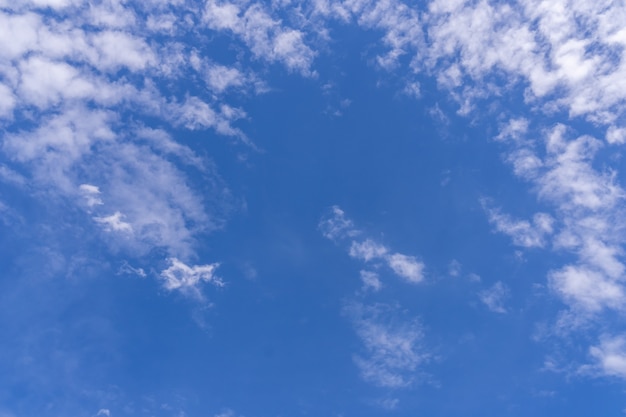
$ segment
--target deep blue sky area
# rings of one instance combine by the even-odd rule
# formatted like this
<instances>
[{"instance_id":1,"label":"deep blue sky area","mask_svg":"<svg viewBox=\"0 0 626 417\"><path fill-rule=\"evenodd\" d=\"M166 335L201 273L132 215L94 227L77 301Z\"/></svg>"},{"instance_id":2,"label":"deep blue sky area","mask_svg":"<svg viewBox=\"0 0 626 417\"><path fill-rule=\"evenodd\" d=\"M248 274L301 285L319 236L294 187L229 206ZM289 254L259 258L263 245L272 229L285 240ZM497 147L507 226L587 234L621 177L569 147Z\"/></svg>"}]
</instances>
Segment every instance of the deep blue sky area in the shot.
<instances>
[{"instance_id":1,"label":"deep blue sky area","mask_svg":"<svg viewBox=\"0 0 626 417\"><path fill-rule=\"evenodd\" d=\"M626 267L624 259L626 216L622 149L626 141L626 9L623 3L554 0L472 1L213 0L168 2L121 0L0 0L0 417L366 417L373 416L554 417L622 416L626 409Z\"/></svg>"}]
</instances>

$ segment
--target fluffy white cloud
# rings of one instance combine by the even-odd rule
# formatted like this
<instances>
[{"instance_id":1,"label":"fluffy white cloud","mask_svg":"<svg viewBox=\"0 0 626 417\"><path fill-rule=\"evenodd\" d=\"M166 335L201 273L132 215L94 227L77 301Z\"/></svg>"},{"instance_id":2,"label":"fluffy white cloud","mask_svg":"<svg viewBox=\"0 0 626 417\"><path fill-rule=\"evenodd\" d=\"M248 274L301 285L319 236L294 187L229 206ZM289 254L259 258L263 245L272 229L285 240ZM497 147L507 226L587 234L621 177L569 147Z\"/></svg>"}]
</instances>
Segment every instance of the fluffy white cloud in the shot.
<instances>
[{"instance_id":1,"label":"fluffy white cloud","mask_svg":"<svg viewBox=\"0 0 626 417\"><path fill-rule=\"evenodd\" d=\"M606 141L611 144L622 144L626 143L626 127L619 128L615 126L610 126L606 134Z\"/></svg>"},{"instance_id":2,"label":"fluffy white cloud","mask_svg":"<svg viewBox=\"0 0 626 417\"><path fill-rule=\"evenodd\" d=\"M409 256L398 253L394 253L386 257L389 267L399 276L411 283L417 283L423 281L423 276L424 264L412 256Z\"/></svg>"},{"instance_id":3,"label":"fluffy white cloud","mask_svg":"<svg viewBox=\"0 0 626 417\"><path fill-rule=\"evenodd\" d=\"M601 272L584 265L568 265L560 269L550 273L550 287L574 308L578 308L586 312L599 312L606 308L622 310L626 304L626 295L622 284L611 279Z\"/></svg>"},{"instance_id":4,"label":"fluffy white cloud","mask_svg":"<svg viewBox=\"0 0 626 417\"><path fill-rule=\"evenodd\" d=\"M623 336L612 337L608 336L603 336L599 346L594 346L590 348L590 354L596 361L596 368L602 373L606 375L618 377L626 380L626 338Z\"/></svg>"},{"instance_id":5,"label":"fluffy white cloud","mask_svg":"<svg viewBox=\"0 0 626 417\"><path fill-rule=\"evenodd\" d=\"M426 21L430 44L426 52L429 67L441 74L456 73L454 77L439 77L440 83L447 88L461 90L461 96L471 92L462 80L472 80L483 91L491 95L494 88L485 80L503 70L511 78L503 89L520 80L528 85L526 99L546 107L555 106L567 109L572 116L582 115L596 121L611 122L623 111L626 97L623 87L626 64L624 57L624 39L622 27L615 23L626 12L617 2L598 2L566 1L520 0L512 4L484 0L476 2L451 2L444 0L436 0L430 3ZM500 86L494 91L502 91Z\"/></svg>"},{"instance_id":6,"label":"fluffy white cloud","mask_svg":"<svg viewBox=\"0 0 626 417\"><path fill-rule=\"evenodd\" d=\"M214 30L223 30L228 31L241 38L246 44L254 55L265 60L282 62L287 68L305 75L312 75L311 67L315 53L304 41L305 34L301 31L283 26L281 21L272 17L269 11L260 3L243 4L235 2L208 0L204 11L203 20L208 27Z\"/></svg>"},{"instance_id":7,"label":"fluffy white cloud","mask_svg":"<svg viewBox=\"0 0 626 417\"><path fill-rule=\"evenodd\" d=\"M374 241L370 239L367 239L363 241L353 241L350 247L349 252L350 256L367 262L375 259L379 259L385 257L388 252L388 250L385 246Z\"/></svg>"},{"instance_id":8,"label":"fluffy white cloud","mask_svg":"<svg viewBox=\"0 0 626 417\"><path fill-rule=\"evenodd\" d=\"M575 312L573 325L588 316L607 310L621 310L625 300L623 279L626 266L622 263L624 237L620 231L626 224L626 215L621 207L625 194L610 171L598 171L593 165L593 159L603 142L588 136L569 139L567 129L561 124L543 133L543 143L525 138L528 126L515 119L512 124L505 127L499 139L511 145L508 159L515 167L515 157L522 152L538 160L537 168L531 174L526 171L518 175L533 184L540 199L554 207L555 218L536 215L534 223L513 221L497 213L489 212L498 230L511 236L515 244L523 246L544 246L550 241L554 249L575 254L577 261L554 270L549 275L550 288ZM543 156L538 148L541 143L544 149Z\"/></svg>"},{"instance_id":9,"label":"fluffy white cloud","mask_svg":"<svg viewBox=\"0 0 626 417\"><path fill-rule=\"evenodd\" d=\"M203 283L208 283L220 287L224 286L223 281L214 274L219 265L218 263L190 266L175 258L169 258L170 266L162 271L160 275L164 288L170 291L178 291L187 296L202 300L203 296L201 289Z\"/></svg>"}]
</instances>

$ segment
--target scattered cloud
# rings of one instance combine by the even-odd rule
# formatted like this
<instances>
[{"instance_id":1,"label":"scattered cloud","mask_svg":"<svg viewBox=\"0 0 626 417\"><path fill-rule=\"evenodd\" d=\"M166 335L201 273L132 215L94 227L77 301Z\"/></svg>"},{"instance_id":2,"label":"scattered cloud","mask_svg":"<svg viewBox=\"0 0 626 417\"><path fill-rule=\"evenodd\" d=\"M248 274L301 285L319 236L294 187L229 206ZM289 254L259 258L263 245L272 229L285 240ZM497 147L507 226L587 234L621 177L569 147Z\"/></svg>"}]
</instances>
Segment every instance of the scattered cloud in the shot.
<instances>
[{"instance_id":1,"label":"scattered cloud","mask_svg":"<svg viewBox=\"0 0 626 417\"><path fill-rule=\"evenodd\" d=\"M366 262L376 259L384 258L388 254L388 249L384 246L370 239L365 240L360 242L356 241L353 241L350 247L349 251L349 255L354 258L360 259Z\"/></svg>"},{"instance_id":2,"label":"scattered cloud","mask_svg":"<svg viewBox=\"0 0 626 417\"><path fill-rule=\"evenodd\" d=\"M303 75L309 76L314 74L310 67L316 54L305 42L305 32L283 26L280 20L273 17L263 3L253 2L248 4L236 2L208 0L203 15L203 22L211 29L218 31L227 31L241 38L255 56L271 62L277 61L281 62L290 70L298 72Z\"/></svg>"},{"instance_id":3,"label":"scattered cloud","mask_svg":"<svg viewBox=\"0 0 626 417\"><path fill-rule=\"evenodd\" d=\"M147 275L143 268L137 268L132 266L126 261L124 261L118 270L117 274L119 275L124 274L136 275L140 277L145 278Z\"/></svg>"},{"instance_id":4,"label":"scattered cloud","mask_svg":"<svg viewBox=\"0 0 626 417\"><path fill-rule=\"evenodd\" d=\"M554 211L548 217L537 220L537 214L533 223L498 219L504 226L497 226L498 230L511 236L514 243L520 246L546 247L558 254L567 254L569 260L547 272L548 288L565 306L556 319L552 331L556 335L566 337L574 331L582 331L591 337L598 332L605 333L611 328L600 324L610 314L622 314L626 303L626 288L624 284L625 266L623 262L624 229L626 225L626 213L623 208L625 193L616 178L616 172L606 168L598 168L595 162L596 154L606 145L601 141L588 135L575 137L570 129L560 124L535 134L527 120L514 119L502 129L498 139L507 146L507 159L516 175L531 184L539 200ZM622 366L624 349L622 337L600 336L600 343L590 348L590 353L595 363L582 368L593 369L593 374L626 377ZM607 133L607 142L615 144L620 141L618 134L611 139Z\"/></svg>"},{"instance_id":5,"label":"scattered cloud","mask_svg":"<svg viewBox=\"0 0 626 417\"><path fill-rule=\"evenodd\" d=\"M101 217L94 217L94 220L98 223L102 224L105 228L105 230L109 231L124 232L132 233L133 230L130 224L121 219L125 216L118 211L113 214L109 216Z\"/></svg>"},{"instance_id":6,"label":"scattered cloud","mask_svg":"<svg viewBox=\"0 0 626 417\"><path fill-rule=\"evenodd\" d=\"M190 266L175 258L169 258L170 266L162 271L160 275L164 288L169 291L178 291L187 296L201 300L204 298L201 289L202 283L209 283L218 287L224 287L224 282L214 274L219 265L218 263L203 265L198 265Z\"/></svg>"},{"instance_id":7,"label":"scattered cloud","mask_svg":"<svg viewBox=\"0 0 626 417\"><path fill-rule=\"evenodd\" d=\"M358 259L368 263L375 261L381 261L389 267L397 276L410 283L418 283L422 281L424 277L424 271L425 265L415 257L398 253L392 253L388 247L370 238L356 239L354 238L362 234L356 229L352 220L347 218L344 211L337 206L333 206L330 215L323 217L318 227L324 236L330 240L339 241L349 241L348 253L350 257Z\"/></svg>"},{"instance_id":8,"label":"scattered cloud","mask_svg":"<svg viewBox=\"0 0 626 417\"><path fill-rule=\"evenodd\" d=\"M92 207L98 205L102 205L103 203L99 196L100 195L100 191L98 187L93 185L87 184L82 184L78 187L85 200L88 207Z\"/></svg>"},{"instance_id":9,"label":"scattered cloud","mask_svg":"<svg viewBox=\"0 0 626 417\"><path fill-rule=\"evenodd\" d=\"M553 225L554 221L552 217L545 213L538 213L534 215L532 223L525 220L517 220L512 218L508 215L501 213L499 209L493 208L485 208L487 212L489 221L495 227L496 231L508 235L512 240L515 245L529 248L536 247L544 247L546 243L546 239L553 231ZM487 205L483 200L483 207Z\"/></svg>"},{"instance_id":10,"label":"scattered cloud","mask_svg":"<svg viewBox=\"0 0 626 417\"><path fill-rule=\"evenodd\" d=\"M510 144L510 161L515 167L515 158L521 151L540 162L532 173L517 173L524 179L532 183L540 199L554 208L554 217L541 213L537 214L532 225L528 222L515 222L498 214L493 221L501 223L498 229L512 237L515 244L522 246L545 246L549 238L553 249L575 254L577 260L549 273L549 286L573 311L576 323L591 315L607 310L622 310L625 294L622 279L626 266L621 262L623 238L622 231L626 225L626 215L621 207L625 194L611 171L598 171L593 165L593 158L603 143L589 136L582 136L572 139L567 138L568 130L564 125L558 125L543 134L544 155L539 154L537 142L524 138L528 127L517 129L520 123L514 119L514 126L506 125L500 137ZM508 140L508 134L515 134L514 140Z\"/></svg>"},{"instance_id":11,"label":"scattered cloud","mask_svg":"<svg viewBox=\"0 0 626 417\"><path fill-rule=\"evenodd\" d=\"M507 313L507 309L505 307L505 303L510 295L510 291L508 287L500 281L498 281L491 287L482 291L478 293L480 301L491 311L497 313L503 314Z\"/></svg>"},{"instance_id":12,"label":"scattered cloud","mask_svg":"<svg viewBox=\"0 0 626 417\"><path fill-rule=\"evenodd\" d=\"M596 362L596 369L602 374L626 379L626 338L622 336L617 336L613 337L604 335L600 340L600 345L591 347L589 352Z\"/></svg>"},{"instance_id":13,"label":"scattered cloud","mask_svg":"<svg viewBox=\"0 0 626 417\"><path fill-rule=\"evenodd\" d=\"M356 229L352 220L346 217L345 212L337 206L333 206L329 215L323 217L318 226L324 237L331 240L335 240L353 237L359 234L358 230Z\"/></svg>"},{"instance_id":14,"label":"scattered cloud","mask_svg":"<svg viewBox=\"0 0 626 417\"><path fill-rule=\"evenodd\" d=\"M363 285L362 290L366 291L370 290L374 292L378 292L382 287L382 283L380 280L379 276L376 272L364 270L360 270L360 275Z\"/></svg>"},{"instance_id":15,"label":"scattered cloud","mask_svg":"<svg viewBox=\"0 0 626 417\"><path fill-rule=\"evenodd\" d=\"M344 312L352 321L357 333L364 347L363 353L355 356L354 360L359 369L364 380L380 387L397 388L410 386L418 379L418 366L429 360L430 355L426 352L422 345L423 334L420 323L415 319L406 319L397 307L384 304L365 305L358 302L353 302L345 307Z\"/></svg>"}]
</instances>

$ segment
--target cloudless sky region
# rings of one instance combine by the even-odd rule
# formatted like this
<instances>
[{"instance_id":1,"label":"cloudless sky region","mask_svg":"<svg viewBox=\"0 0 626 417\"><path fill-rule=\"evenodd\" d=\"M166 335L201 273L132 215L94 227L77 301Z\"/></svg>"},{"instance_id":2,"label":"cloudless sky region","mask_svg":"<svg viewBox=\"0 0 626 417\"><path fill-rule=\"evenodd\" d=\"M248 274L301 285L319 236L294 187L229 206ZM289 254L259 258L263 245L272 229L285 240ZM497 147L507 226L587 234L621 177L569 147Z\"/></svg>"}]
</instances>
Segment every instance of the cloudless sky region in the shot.
<instances>
[{"instance_id":1,"label":"cloudless sky region","mask_svg":"<svg viewBox=\"0 0 626 417\"><path fill-rule=\"evenodd\" d=\"M626 141L626 5L621 0L309 0L271 0L0 0L0 417L366 417L370 416L557 417L622 416L626 411L626 191L622 155Z\"/></svg>"}]
</instances>

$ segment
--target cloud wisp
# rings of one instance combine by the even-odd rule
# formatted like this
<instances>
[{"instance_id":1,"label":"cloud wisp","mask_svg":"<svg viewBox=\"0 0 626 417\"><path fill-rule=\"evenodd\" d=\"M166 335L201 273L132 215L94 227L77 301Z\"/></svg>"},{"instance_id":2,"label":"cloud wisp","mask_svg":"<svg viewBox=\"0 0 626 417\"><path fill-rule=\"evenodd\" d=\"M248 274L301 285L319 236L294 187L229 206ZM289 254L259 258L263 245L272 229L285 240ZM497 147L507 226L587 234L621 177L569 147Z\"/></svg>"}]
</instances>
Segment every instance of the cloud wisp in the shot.
<instances>
[{"instance_id":1,"label":"cloud wisp","mask_svg":"<svg viewBox=\"0 0 626 417\"><path fill-rule=\"evenodd\" d=\"M347 242L348 248L348 253L350 257L360 260L369 265L374 265L381 262L394 272L394 274L406 282L414 284L419 283L424 279L424 271L425 267L424 263L413 256L391 251L388 247L368 237L362 238L363 233L356 228L351 220L347 218L343 210L337 206L333 206L330 211L329 215L325 216L320 222L318 227L324 236L329 239L339 242Z\"/></svg>"},{"instance_id":2,"label":"cloud wisp","mask_svg":"<svg viewBox=\"0 0 626 417\"><path fill-rule=\"evenodd\" d=\"M418 367L429 360L430 356L422 345L423 334L421 325L417 320L405 318L398 307L386 304L379 304L367 305L357 302L353 302L346 305L344 312L351 320L359 337L363 344L363 352L354 356L354 360L364 380L380 387L389 388L401 388L411 386L416 380Z\"/></svg>"}]
</instances>

